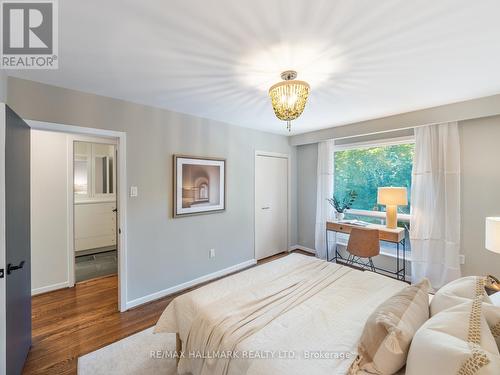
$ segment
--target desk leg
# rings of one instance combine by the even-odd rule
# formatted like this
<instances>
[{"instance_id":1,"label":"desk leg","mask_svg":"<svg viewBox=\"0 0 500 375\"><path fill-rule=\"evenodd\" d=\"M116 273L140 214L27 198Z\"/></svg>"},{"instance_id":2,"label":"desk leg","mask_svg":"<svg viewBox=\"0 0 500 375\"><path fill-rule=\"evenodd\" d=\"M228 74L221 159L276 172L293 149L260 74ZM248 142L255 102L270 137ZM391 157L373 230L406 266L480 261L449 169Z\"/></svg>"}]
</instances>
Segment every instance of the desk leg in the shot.
<instances>
[{"instance_id":1,"label":"desk leg","mask_svg":"<svg viewBox=\"0 0 500 375\"><path fill-rule=\"evenodd\" d=\"M326 251L326 260L329 261L330 261L329 257L329 253L328 236L328 229L325 230L326 235L325 239Z\"/></svg>"},{"instance_id":2,"label":"desk leg","mask_svg":"<svg viewBox=\"0 0 500 375\"><path fill-rule=\"evenodd\" d=\"M397 242L397 255L396 259L397 265L397 271L396 269L397 274L396 275L398 280L400 280L400 263L400 259L399 248L400 242Z\"/></svg>"},{"instance_id":3,"label":"desk leg","mask_svg":"<svg viewBox=\"0 0 500 375\"><path fill-rule=\"evenodd\" d=\"M403 241L403 281L406 281L406 238L405 238L401 241Z\"/></svg>"},{"instance_id":4,"label":"desk leg","mask_svg":"<svg viewBox=\"0 0 500 375\"><path fill-rule=\"evenodd\" d=\"M342 259L338 251L337 235L338 233L337 231L333 231L333 232L335 236L335 256L334 254L335 263L338 263L338 259L340 258Z\"/></svg>"}]
</instances>

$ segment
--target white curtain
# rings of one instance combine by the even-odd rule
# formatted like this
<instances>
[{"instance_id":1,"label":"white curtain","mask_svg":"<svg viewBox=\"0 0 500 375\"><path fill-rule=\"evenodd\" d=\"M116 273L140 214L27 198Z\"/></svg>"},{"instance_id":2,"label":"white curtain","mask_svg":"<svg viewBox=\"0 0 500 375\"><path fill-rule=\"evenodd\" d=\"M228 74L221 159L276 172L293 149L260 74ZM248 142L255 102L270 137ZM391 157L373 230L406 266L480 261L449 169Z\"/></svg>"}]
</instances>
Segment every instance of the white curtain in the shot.
<instances>
[{"instance_id":1,"label":"white curtain","mask_svg":"<svg viewBox=\"0 0 500 375\"><path fill-rule=\"evenodd\" d=\"M315 244L316 256L322 259L326 259L326 221L333 219L334 213L334 209L326 199L333 197L334 180L334 140L329 140L318 143L318 150L317 173L317 192L316 215L315 238ZM330 257L332 256L332 252L330 252ZM332 246L330 250L334 249Z\"/></svg>"},{"instance_id":2,"label":"white curtain","mask_svg":"<svg viewBox=\"0 0 500 375\"><path fill-rule=\"evenodd\" d=\"M456 122L415 128L415 153L413 166L411 196L411 224L410 235L412 251L412 281L417 282L426 276L435 290L439 288L450 281L460 277L460 264L459 259L460 237L460 146L458 126Z\"/></svg>"}]
</instances>

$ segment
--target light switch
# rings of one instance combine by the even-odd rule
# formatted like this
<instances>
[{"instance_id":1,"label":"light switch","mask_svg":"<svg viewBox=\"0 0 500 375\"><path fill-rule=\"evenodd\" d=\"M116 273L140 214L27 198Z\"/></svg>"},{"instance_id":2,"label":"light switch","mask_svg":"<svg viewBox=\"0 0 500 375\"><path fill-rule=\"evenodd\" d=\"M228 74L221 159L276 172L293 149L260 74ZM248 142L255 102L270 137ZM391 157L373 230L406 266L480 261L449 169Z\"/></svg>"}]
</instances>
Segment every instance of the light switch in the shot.
<instances>
[{"instance_id":1,"label":"light switch","mask_svg":"<svg viewBox=\"0 0 500 375\"><path fill-rule=\"evenodd\" d=\"M138 187L136 186L131 186L130 189L130 197L137 197L138 195Z\"/></svg>"},{"instance_id":2,"label":"light switch","mask_svg":"<svg viewBox=\"0 0 500 375\"><path fill-rule=\"evenodd\" d=\"M459 261L461 265L465 264L465 255L461 254L459 256Z\"/></svg>"}]
</instances>

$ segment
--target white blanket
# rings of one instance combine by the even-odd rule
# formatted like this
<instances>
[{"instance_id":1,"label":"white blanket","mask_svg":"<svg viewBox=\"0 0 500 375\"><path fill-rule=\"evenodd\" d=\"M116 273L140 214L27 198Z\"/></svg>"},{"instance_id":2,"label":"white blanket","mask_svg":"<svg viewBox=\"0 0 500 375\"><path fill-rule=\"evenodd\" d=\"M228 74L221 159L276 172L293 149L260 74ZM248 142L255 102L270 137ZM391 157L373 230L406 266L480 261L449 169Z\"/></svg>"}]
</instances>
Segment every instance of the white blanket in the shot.
<instances>
[{"instance_id":1,"label":"white blanket","mask_svg":"<svg viewBox=\"0 0 500 375\"><path fill-rule=\"evenodd\" d=\"M402 282L369 272L363 272L332 264L328 265L339 277L311 295L306 299L269 321L243 340L238 341L233 354L239 356L227 361L227 374L345 374L356 356L356 346L366 320L376 306L405 286ZM230 317L234 307L230 302L238 292L245 295L259 286L273 288L273 280L286 278L293 270L306 264L321 264L325 261L297 254L288 256L220 280L180 296L173 300L162 315L156 327L156 331L179 333L184 346L189 335L207 336L199 322L201 317L216 307L217 312L225 310ZM191 372L195 375L207 374L207 368L199 367L199 358L189 358L200 354L193 351L183 353L188 357L181 359L179 366L179 374ZM224 357L228 353L213 353ZM209 359L212 363L217 360ZM216 369L212 365L209 369Z\"/></svg>"}]
</instances>

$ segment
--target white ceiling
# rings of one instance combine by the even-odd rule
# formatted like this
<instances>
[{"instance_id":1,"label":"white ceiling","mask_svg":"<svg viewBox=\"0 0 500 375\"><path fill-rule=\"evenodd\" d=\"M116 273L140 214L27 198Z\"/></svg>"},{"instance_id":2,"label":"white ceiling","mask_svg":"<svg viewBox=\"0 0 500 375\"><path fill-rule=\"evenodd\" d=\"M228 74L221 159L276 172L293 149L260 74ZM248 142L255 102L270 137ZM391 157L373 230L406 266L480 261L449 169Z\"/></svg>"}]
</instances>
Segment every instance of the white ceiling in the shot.
<instances>
[{"instance_id":1,"label":"white ceiling","mask_svg":"<svg viewBox=\"0 0 500 375\"><path fill-rule=\"evenodd\" d=\"M287 69L297 69L299 78L311 83L311 95L303 115L291 125L294 134L472 98L500 93L500 0L424 0L418 1L390 0L280 0L149 0L59 0L60 59L58 71L17 71L8 74L46 83L141 103L271 132L286 134L285 124L275 118L267 93L267 87L280 80L280 72Z\"/></svg>"}]
</instances>

